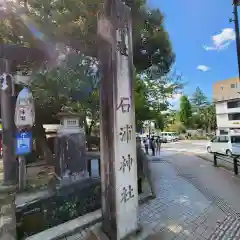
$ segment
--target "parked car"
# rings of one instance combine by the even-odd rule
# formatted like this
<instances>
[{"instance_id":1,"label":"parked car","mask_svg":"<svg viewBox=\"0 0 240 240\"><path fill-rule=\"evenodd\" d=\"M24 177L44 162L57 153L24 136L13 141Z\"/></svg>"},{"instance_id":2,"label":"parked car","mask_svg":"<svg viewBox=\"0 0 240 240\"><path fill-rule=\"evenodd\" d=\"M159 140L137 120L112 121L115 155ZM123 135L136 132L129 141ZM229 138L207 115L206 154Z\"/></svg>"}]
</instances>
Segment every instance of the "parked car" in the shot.
<instances>
[{"instance_id":1,"label":"parked car","mask_svg":"<svg viewBox=\"0 0 240 240\"><path fill-rule=\"evenodd\" d=\"M161 132L161 137L164 141L168 142L172 142L180 140L179 139L179 135L175 132Z\"/></svg>"},{"instance_id":2,"label":"parked car","mask_svg":"<svg viewBox=\"0 0 240 240\"><path fill-rule=\"evenodd\" d=\"M240 155L240 135L238 134L239 135L233 134L235 135L222 135L216 136L211 139L207 145L207 151L210 153L218 153L225 154L229 156L236 155Z\"/></svg>"}]
</instances>

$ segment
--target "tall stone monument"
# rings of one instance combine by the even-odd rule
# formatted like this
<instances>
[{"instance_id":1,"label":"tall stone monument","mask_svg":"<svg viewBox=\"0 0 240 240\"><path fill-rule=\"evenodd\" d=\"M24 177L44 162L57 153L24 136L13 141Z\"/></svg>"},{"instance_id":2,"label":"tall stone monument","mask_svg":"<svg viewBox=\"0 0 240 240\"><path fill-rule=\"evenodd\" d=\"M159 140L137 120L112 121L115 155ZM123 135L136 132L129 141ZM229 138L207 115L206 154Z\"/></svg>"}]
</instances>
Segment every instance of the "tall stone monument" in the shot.
<instances>
[{"instance_id":1,"label":"tall stone monument","mask_svg":"<svg viewBox=\"0 0 240 240\"><path fill-rule=\"evenodd\" d=\"M98 26L98 32L102 40L100 51L100 60L103 76L101 80L101 120L100 124L101 128L101 171L102 193L102 206L103 220L102 229L109 239L114 240L121 240L137 232L138 228L138 202L137 179L136 148L135 123L135 116L133 86L133 65L132 42L132 30L130 14L130 9L119 0L105 0L104 13L99 19ZM94 239L94 230L90 238Z\"/></svg>"}]
</instances>

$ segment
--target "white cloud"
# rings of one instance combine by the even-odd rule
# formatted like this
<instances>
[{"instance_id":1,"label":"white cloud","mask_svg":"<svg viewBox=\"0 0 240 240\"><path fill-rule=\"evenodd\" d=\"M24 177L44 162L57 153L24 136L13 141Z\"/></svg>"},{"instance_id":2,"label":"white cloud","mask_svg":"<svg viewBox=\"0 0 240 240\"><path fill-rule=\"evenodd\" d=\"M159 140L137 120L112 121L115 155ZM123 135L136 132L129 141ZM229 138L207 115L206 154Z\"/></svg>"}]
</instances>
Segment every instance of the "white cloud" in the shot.
<instances>
[{"instance_id":1,"label":"white cloud","mask_svg":"<svg viewBox=\"0 0 240 240\"><path fill-rule=\"evenodd\" d=\"M234 41L236 36L233 28L224 28L220 33L213 36L212 37L212 44L210 46L204 45L203 48L207 51L215 50L216 51L220 51L225 49L228 48L232 41Z\"/></svg>"},{"instance_id":2,"label":"white cloud","mask_svg":"<svg viewBox=\"0 0 240 240\"><path fill-rule=\"evenodd\" d=\"M210 69L211 68L205 65L198 65L197 67L197 71L198 70L205 72L209 71Z\"/></svg>"},{"instance_id":3,"label":"white cloud","mask_svg":"<svg viewBox=\"0 0 240 240\"><path fill-rule=\"evenodd\" d=\"M171 109L176 110L178 110L180 107L180 98L182 97L182 93L178 93L176 94L175 94L170 98L168 100L171 105L172 105Z\"/></svg>"}]
</instances>

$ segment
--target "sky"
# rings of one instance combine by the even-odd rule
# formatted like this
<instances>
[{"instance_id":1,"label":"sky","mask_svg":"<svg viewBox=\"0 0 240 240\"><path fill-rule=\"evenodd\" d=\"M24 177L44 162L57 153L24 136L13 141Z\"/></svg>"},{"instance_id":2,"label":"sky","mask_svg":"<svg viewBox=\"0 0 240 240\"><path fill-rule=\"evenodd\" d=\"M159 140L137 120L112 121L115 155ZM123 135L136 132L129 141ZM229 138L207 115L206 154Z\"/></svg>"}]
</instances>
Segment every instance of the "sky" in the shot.
<instances>
[{"instance_id":1,"label":"sky","mask_svg":"<svg viewBox=\"0 0 240 240\"><path fill-rule=\"evenodd\" d=\"M233 11L232 0L158 0L148 0L148 4L150 8L159 8L165 17L165 27L169 34L176 57L176 69L183 74L186 85L184 88L184 94L191 95L198 85L210 100L212 100L212 83L229 78L236 77L238 73L234 23L229 23L229 19L233 17ZM178 96L171 103L178 104Z\"/></svg>"}]
</instances>

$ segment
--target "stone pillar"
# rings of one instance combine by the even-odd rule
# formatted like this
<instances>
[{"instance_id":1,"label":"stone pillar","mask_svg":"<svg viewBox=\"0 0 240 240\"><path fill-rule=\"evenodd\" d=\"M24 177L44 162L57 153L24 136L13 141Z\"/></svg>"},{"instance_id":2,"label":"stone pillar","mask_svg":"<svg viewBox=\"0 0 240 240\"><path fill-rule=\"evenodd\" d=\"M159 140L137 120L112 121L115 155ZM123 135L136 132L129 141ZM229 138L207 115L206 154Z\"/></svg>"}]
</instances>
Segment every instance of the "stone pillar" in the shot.
<instances>
[{"instance_id":1,"label":"stone pillar","mask_svg":"<svg viewBox=\"0 0 240 240\"><path fill-rule=\"evenodd\" d=\"M85 134L83 129L79 125L79 115L73 113L63 112L58 115L61 120L61 127L57 130L56 150L55 169L57 175L62 179L67 177L71 182L77 180L87 177L87 164L86 153Z\"/></svg>"},{"instance_id":2,"label":"stone pillar","mask_svg":"<svg viewBox=\"0 0 240 240\"><path fill-rule=\"evenodd\" d=\"M16 210L15 203L15 195L16 189L17 188L13 187L0 186L0 239L3 240L15 240L17 239L16 232L16 218L15 214Z\"/></svg>"},{"instance_id":3,"label":"stone pillar","mask_svg":"<svg viewBox=\"0 0 240 240\"><path fill-rule=\"evenodd\" d=\"M130 9L120 1L106 1L105 14L99 19L98 32L103 41L100 48L100 60L103 76L101 80L101 120L100 124L101 128L101 171L102 193L103 230L111 240L119 240L135 233L138 229L138 202L137 179L136 152L135 119L134 99L133 88L133 63L131 27Z\"/></svg>"}]
</instances>

